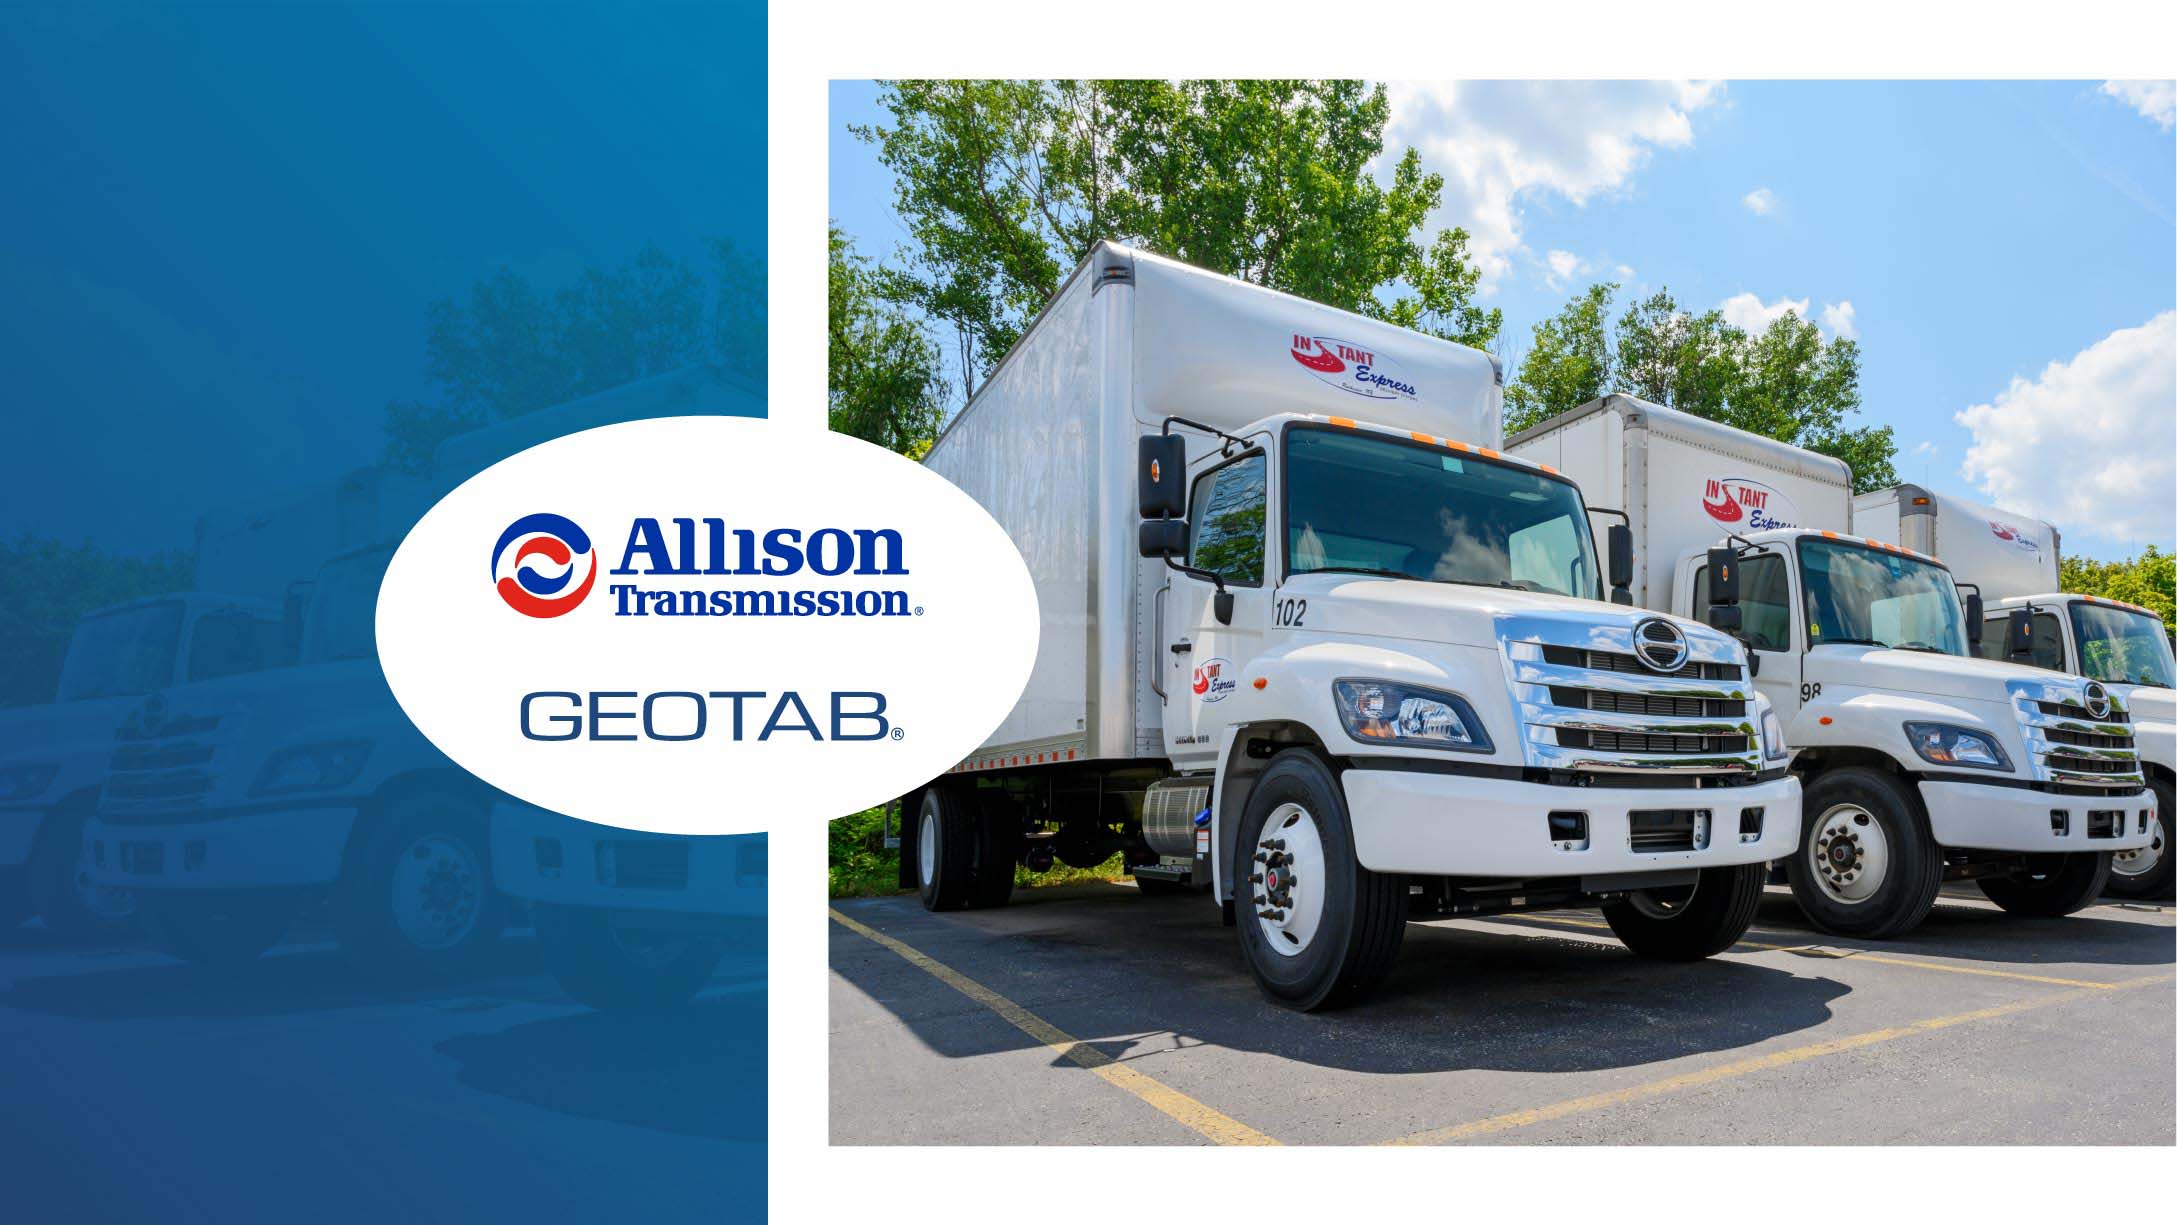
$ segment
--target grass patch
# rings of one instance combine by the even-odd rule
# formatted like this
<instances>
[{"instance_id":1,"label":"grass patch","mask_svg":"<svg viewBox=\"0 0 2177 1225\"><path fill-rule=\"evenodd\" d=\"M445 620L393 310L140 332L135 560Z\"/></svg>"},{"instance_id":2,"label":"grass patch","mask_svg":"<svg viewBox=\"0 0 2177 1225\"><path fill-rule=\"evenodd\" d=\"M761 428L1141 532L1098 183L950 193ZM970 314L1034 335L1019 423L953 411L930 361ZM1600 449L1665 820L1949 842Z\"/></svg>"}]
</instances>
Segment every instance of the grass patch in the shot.
<instances>
[{"instance_id":1,"label":"grass patch","mask_svg":"<svg viewBox=\"0 0 2177 1225\"><path fill-rule=\"evenodd\" d=\"M884 896L905 892L898 887L899 850L883 847L884 809L874 808L832 822L829 831L829 891L832 898ZM1125 878L1123 856L1116 855L1101 864L1087 869L1058 865L1043 873L1031 873L1022 865L1015 868L1015 887L1040 887L1088 881L1117 881Z\"/></svg>"}]
</instances>

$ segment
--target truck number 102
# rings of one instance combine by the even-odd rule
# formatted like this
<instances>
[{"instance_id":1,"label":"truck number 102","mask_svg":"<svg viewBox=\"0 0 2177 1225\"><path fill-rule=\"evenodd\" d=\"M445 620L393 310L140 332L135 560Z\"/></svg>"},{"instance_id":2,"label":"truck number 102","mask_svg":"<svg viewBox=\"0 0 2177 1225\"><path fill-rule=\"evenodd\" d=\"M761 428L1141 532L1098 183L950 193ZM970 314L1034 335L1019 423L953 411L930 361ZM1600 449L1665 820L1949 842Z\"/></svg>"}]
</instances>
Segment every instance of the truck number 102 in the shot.
<instances>
[{"instance_id":1,"label":"truck number 102","mask_svg":"<svg viewBox=\"0 0 2177 1225\"><path fill-rule=\"evenodd\" d=\"M1275 601L1274 624L1280 627L1302 627L1307 609L1307 600L1303 598L1285 598Z\"/></svg>"}]
</instances>

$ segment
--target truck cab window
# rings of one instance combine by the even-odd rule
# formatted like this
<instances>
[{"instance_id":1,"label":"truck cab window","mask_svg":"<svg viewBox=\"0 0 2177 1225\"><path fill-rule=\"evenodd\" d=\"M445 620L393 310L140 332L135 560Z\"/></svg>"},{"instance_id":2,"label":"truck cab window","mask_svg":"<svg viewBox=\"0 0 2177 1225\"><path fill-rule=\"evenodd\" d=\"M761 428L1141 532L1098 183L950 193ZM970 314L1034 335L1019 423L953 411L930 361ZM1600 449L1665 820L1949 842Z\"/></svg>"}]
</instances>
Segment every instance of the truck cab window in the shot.
<instances>
[{"instance_id":1,"label":"truck cab window","mask_svg":"<svg viewBox=\"0 0 2177 1225\"><path fill-rule=\"evenodd\" d=\"M1998 661L2028 663L2032 666L2059 671L2066 670L2059 623L2051 613L2035 612L2032 623L2032 658L2012 661L2007 653L2008 614L1986 618L1978 653L1982 658Z\"/></svg>"},{"instance_id":2,"label":"truck cab window","mask_svg":"<svg viewBox=\"0 0 2177 1225\"><path fill-rule=\"evenodd\" d=\"M1790 604L1788 578L1783 558L1773 555L1746 557L1740 567L1742 633L1753 648L1768 651L1787 651L1791 649ZM1709 610L1707 591L1707 568L1705 564L1695 568L1691 579L1693 594L1691 616L1705 623Z\"/></svg>"},{"instance_id":3,"label":"truck cab window","mask_svg":"<svg viewBox=\"0 0 2177 1225\"><path fill-rule=\"evenodd\" d=\"M1890 552L1822 539L1802 538L1799 543L1809 648L1830 643L1874 645L1956 655L1968 654L1961 607L1951 575L1942 566Z\"/></svg>"},{"instance_id":4,"label":"truck cab window","mask_svg":"<svg viewBox=\"0 0 2177 1225\"><path fill-rule=\"evenodd\" d=\"M1260 586L1264 568L1266 533L1266 456L1256 452L1215 469L1196 479L1189 501L1193 514L1190 565L1218 574L1226 583L1238 586Z\"/></svg>"}]
</instances>

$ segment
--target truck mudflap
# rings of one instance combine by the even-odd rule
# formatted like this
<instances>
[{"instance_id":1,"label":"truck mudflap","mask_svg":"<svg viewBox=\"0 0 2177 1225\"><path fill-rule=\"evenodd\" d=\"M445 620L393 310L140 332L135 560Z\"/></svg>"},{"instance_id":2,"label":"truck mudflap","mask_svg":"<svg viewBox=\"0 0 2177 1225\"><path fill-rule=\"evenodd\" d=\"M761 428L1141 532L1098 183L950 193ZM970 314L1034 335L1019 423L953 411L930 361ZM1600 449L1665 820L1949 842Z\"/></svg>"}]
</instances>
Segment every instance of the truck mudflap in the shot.
<instances>
[{"instance_id":1,"label":"truck mudflap","mask_svg":"<svg viewBox=\"0 0 2177 1225\"><path fill-rule=\"evenodd\" d=\"M1948 848L2033 853L2091 853L2135 850L2147 845L2156 801L2150 789L2129 795L2058 794L2019 787L1932 780L1918 784L1936 843Z\"/></svg>"},{"instance_id":2,"label":"truck mudflap","mask_svg":"<svg viewBox=\"0 0 2177 1225\"><path fill-rule=\"evenodd\" d=\"M697 837L651 833L589 823L515 802L499 801L492 809L493 881L502 892L534 902L616 910L722 918L762 917L768 909L768 841L761 835Z\"/></svg>"},{"instance_id":3,"label":"truck mudflap","mask_svg":"<svg viewBox=\"0 0 2177 1225\"><path fill-rule=\"evenodd\" d=\"M1452 773L1355 769L1342 774L1358 859L1375 872L1515 877L1588 876L1751 864L1786 858L1797 848L1801 816L1801 784L1790 776L1744 786L1709 788L1572 788Z\"/></svg>"},{"instance_id":4,"label":"truck mudflap","mask_svg":"<svg viewBox=\"0 0 2177 1225\"><path fill-rule=\"evenodd\" d=\"M203 819L185 824L108 824L94 818L85 825L84 838L88 876L97 885L133 889L252 889L328 885L340 877L346 844L358 813L353 807L322 806L250 811L224 816L205 814Z\"/></svg>"}]
</instances>

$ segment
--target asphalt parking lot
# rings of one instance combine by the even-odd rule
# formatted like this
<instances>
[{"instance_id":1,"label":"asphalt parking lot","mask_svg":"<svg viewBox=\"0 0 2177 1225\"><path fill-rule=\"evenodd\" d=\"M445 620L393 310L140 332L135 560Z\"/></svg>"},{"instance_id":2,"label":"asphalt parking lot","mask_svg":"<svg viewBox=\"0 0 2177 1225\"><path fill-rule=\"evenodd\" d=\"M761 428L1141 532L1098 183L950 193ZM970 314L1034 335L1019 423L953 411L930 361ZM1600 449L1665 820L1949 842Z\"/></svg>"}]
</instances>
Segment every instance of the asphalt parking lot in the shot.
<instances>
[{"instance_id":1,"label":"asphalt parking lot","mask_svg":"<svg viewBox=\"0 0 2177 1225\"><path fill-rule=\"evenodd\" d=\"M831 942L831 1134L834 1144L1546 1143L1777 1144L2170 1144L2177 1135L2177 932L2169 906L2105 902L2066 920L2016 920L1970 889L1948 889L1927 923L1903 939L1876 944L1828 938L1804 924L1786 891L1773 888L1744 943L1705 964L1664 964L1633 959L1589 911L1416 923L1385 991L1358 1009L1304 1016L1265 1003L1205 898L1142 896L1125 884L1022 891L1007 909L930 914L912 896L834 902Z\"/></svg>"},{"instance_id":2,"label":"asphalt parking lot","mask_svg":"<svg viewBox=\"0 0 2177 1225\"><path fill-rule=\"evenodd\" d=\"M358 972L322 934L304 930L263 960L230 973L208 973L148 950L58 946L35 925L0 932L0 1151L10 1220L29 1221L294 1222L707 1221L762 1217L767 1066L760 1034L766 1003L762 953L723 961L709 989L689 1008L662 1015L600 1014L569 1001L540 966L534 943L518 931L474 977L435 983L389 981Z\"/></svg>"}]
</instances>

